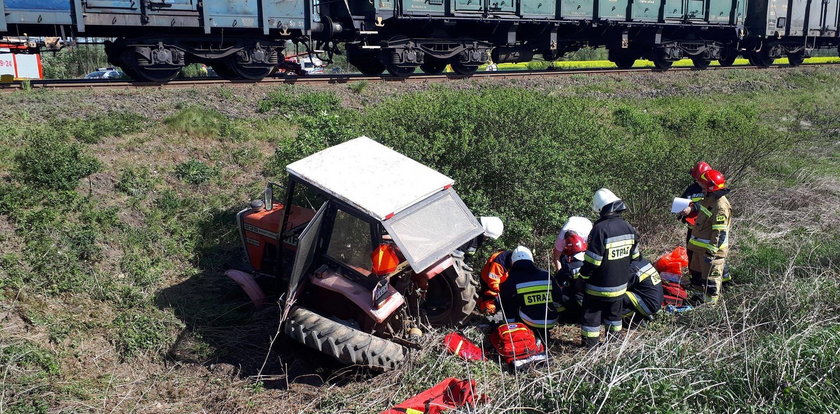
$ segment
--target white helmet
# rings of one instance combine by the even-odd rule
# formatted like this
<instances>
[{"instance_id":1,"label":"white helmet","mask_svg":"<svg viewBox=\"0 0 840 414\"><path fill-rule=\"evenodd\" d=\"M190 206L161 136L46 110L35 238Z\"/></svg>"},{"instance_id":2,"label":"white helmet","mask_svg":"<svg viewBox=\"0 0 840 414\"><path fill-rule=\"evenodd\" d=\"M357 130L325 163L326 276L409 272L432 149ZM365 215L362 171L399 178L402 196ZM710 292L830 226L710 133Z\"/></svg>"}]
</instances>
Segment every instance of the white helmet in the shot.
<instances>
[{"instance_id":1,"label":"white helmet","mask_svg":"<svg viewBox=\"0 0 840 414\"><path fill-rule=\"evenodd\" d=\"M504 229L504 225L499 217L491 216L486 217L480 217L480 222L484 230L484 235L495 240L499 238L503 233Z\"/></svg>"},{"instance_id":2,"label":"white helmet","mask_svg":"<svg viewBox=\"0 0 840 414\"><path fill-rule=\"evenodd\" d=\"M595 213L600 213L605 206L620 200L615 194L608 189L602 188L595 192L592 202L592 208Z\"/></svg>"},{"instance_id":3,"label":"white helmet","mask_svg":"<svg viewBox=\"0 0 840 414\"><path fill-rule=\"evenodd\" d=\"M530 249L526 247L520 245L515 248L512 252L511 257L511 262L512 264L520 260L524 260L533 261L533 255Z\"/></svg>"},{"instance_id":4,"label":"white helmet","mask_svg":"<svg viewBox=\"0 0 840 414\"><path fill-rule=\"evenodd\" d=\"M562 252L564 248L565 238L567 232L571 231L580 236L586 240L591 232L593 225L591 221L587 218L578 216L571 216L563 226L555 242L555 247L558 251Z\"/></svg>"}]
</instances>

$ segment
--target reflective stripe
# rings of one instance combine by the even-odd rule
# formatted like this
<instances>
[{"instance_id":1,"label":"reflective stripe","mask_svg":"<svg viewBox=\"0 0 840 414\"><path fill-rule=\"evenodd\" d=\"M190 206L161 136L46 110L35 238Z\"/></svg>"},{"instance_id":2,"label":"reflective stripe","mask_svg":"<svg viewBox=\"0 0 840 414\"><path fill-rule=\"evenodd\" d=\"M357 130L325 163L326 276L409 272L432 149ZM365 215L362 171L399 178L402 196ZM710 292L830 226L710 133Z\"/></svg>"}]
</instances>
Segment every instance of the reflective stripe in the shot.
<instances>
[{"instance_id":1,"label":"reflective stripe","mask_svg":"<svg viewBox=\"0 0 840 414\"><path fill-rule=\"evenodd\" d=\"M700 211L704 213L707 217L711 217L713 215L711 211L709 209L702 205L699 205L699 207Z\"/></svg>"},{"instance_id":2,"label":"reflective stripe","mask_svg":"<svg viewBox=\"0 0 840 414\"><path fill-rule=\"evenodd\" d=\"M581 328L581 335L584 337L596 338L600 336L600 332L601 328L600 326L586 326L582 325Z\"/></svg>"},{"instance_id":3,"label":"reflective stripe","mask_svg":"<svg viewBox=\"0 0 840 414\"><path fill-rule=\"evenodd\" d=\"M542 280L536 280L538 281L524 282L516 284L517 289L522 288L534 286L546 285L548 281Z\"/></svg>"},{"instance_id":4,"label":"reflective stripe","mask_svg":"<svg viewBox=\"0 0 840 414\"><path fill-rule=\"evenodd\" d=\"M537 286L523 287L519 288L517 284L517 293L520 294L535 292L544 292L550 290L550 284L543 282L540 283L542 284Z\"/></svg>"},{"instance_id":5,"label":"reflective stripe","mask_svg":"<svg viewBox=\"0 0 840 414\"><path fill-rule=\"evenodd\" d=\"M709 240L705 239L701 239L691 236L689 243L696 246L704 248L708 250L712 253L716 253L718 251L718 247L713 245L709 243Z\"/></svg>"},{"instance_id":6,"label":"reflective stripe","mask_svg":"<svg viewBox=\"0 0 840 414\"><path fill-rule=\"evenodd\" d=\"M613 287L605 287L597 286L589 284L585 284L585 293L595 296L604 297L617 297L623 295L626 291L627 284L622 285Z\"/></svg>"},{"instance_id":7,"label":"reflective stripe","mask_svg":"<svg viewBox=\"0 0 840 414\"><path fill-rule=\"evenodd\" d=\"M537 328L549 328L553 327L556 323L558 319L548 320L540 320L532 319L520 310L519 315L520 319L527 325Z\"/></svg>"},{"instance_id":8,"label":"reflective stripe","mask_svg":"<svg viewBox=\"0 0 840 414\"><path fill-rule=\"evenodd\" d=\"M631 292L626 292L626 294L636 309L640 313L645 316L649 316L653 314L644 302L641 298L638 297L635 293Z\"/></svg>"},{"instance_id":9,"label":"reflective stripe","mask_svg":"<svg viewBox=\"0 0 840 414\"><path fill-rule=\"evenodd\" d=\"M639 282L643 281L644 280L651 275L649 271L654 267L649 263L644 266L638 270L636 274L639 276Z\"/></svg>"},{"instance_id":10,"label":"reflective stripe","mask_svg":"<svg viewBox=\"0 0 840 414\"><path fill-rule=\"evenodd\" d=\"M724 224L716 224L711 226L712 230L726 230L727 226Z\"/></svg>"},{"instance_id":11,"label":"reflective stripe","mask_svg":"<svg viewBox=\"0 0 840 414\"><path fill-rule=\"evenodd\" d=\"M601 265L603 257L589 251L586 251L584 259L584 261L589 263L597 267Z\"/></svg>"},{"instance_id":12,"label":"reflective stripe","mask_svg":"<svg viewBox=\"0 0 840 414\"><path fill-rule=\"evenodd\" d=\"M622 235L610 237L605 240L605 245L609 245L616 242L628 240L635 240L635 235L633 234L625 234L623 235Z\"/></svg>"},{"instance_id":13,"label":"reflective stripe","mask_svg":"<svg viewBox=\"0 0 840 414\"><path fill-rule=\"evenodd\" d=\"M604 247L608 249L625 246L633 245L636 241L632 239L627 239L629 240L624 240L616 241L611 243L607 243Z\"/></svg>"},{"instance_id":14,"label":"reflective stripe","mask_svg":"<svg viewBox=\"0 0 840 414\"><path fill-rule=\"evenodd\" d=\"M620 332L622 329L620 322L619 323L617 326L615 325L610 326L609 331L612 332Z\"/></svg>"}]
</instances>

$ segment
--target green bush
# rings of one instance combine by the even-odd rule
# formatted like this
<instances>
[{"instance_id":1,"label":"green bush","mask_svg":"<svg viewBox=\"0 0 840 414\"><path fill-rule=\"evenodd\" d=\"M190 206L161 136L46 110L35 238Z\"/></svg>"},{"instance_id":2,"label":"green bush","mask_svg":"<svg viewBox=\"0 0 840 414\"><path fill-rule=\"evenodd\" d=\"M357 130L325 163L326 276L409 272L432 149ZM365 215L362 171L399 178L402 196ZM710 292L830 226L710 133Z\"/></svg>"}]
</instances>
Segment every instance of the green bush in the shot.
<instances>
[{"instance_id":1,"label":"green bush","mask_svg":"<svg viewBox=\"0 0 840 414\"><path fill-rule=\"evenodd\" d=\"M15 169L14 174L17 179L32 186L36 189L43 188L55 190L74 190L80 179L99 171L101 165L97 159L87 153L82 145L62 140L52 139L34 138L22 152L15 157Z\"/></svg>"},{"instance_id":2,"label":"green bush","mask_svg":"<svg viewBox=\"0 0 840 414\"><path fill-rule=\"evenodd\" d=\"M175 169L175 175L180 179L193 185L197 185L205 183L211 179L217 177L220 172L216 169L209 166L203 162L194 159L178 164Z\"/></svg>"}]
</instances>

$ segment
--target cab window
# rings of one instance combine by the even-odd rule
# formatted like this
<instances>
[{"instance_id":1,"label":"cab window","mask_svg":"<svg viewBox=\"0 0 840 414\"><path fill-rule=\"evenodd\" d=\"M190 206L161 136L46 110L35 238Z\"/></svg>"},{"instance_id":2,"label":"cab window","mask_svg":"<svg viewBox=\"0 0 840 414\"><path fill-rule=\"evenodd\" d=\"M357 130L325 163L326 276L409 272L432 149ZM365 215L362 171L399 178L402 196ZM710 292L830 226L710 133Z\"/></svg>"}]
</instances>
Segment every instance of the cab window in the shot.
<instances>
[{"instance_id":1,"label":"cab window","mask_svg":"<svg viewBox=\"0 0 840 414\"><path fill-rule=\"evenodd\" d=\"M372 266L371 257L372 248L371 241L371 229L369 223L341 210L337 210L326 254L331 258L360 272L365 275L369 274Z\"/></svg>"}]
</instances>

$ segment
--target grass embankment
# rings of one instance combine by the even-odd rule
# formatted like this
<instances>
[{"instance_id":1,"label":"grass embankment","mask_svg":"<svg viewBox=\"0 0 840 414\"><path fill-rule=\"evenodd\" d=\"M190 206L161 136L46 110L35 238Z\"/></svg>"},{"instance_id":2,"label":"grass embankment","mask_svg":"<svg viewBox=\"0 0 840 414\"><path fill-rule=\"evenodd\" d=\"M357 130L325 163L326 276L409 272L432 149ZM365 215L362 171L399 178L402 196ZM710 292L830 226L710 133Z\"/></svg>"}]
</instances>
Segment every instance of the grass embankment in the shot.
<instances>
[{"instance_id":1,"label":"grass embankment","mask_svg":"<svg viewBox=\"0 0 840 414\"><path fill-rule=\"evenodd\" d=\"M614 63L608 60L599 60L573 61L557 61L551 62L539 61L516 63L502 63L497 65L498 70L531 70L554 69L562 70L579 69L589 69L612 68L617 67ZM840 57L812 57L805 59L804 64L836 64L840 63ZM634 63L633 68L653 68L654 64L651 60L639 59ZM691 59L682 59L673 63L673 67L695 67ZM747 59L739 58L734 61L734 66L745 66L750 64ZM788 58L775 59L774 64L779 65L786 65L789 63ZM720 66L717 61L713 60L709 66ZM481 70L486 69L486 66L481 66Z\"/></svg>"},{"instance_id":2,"label":"grass embankment","mask_svg":"<svg viewBox=\"0 0 840 414\"><path fill-rule=\"evenodd\" d=\"M145 100L150 106L122 103L115 112L89 107L81 96L43 91L4 96L5 107L43 107L43 113L16 112L0 121L0 319L1 412L40 412L56 410L377 412L448 376L473 377L493 401L479 410L697 412L750 411L830 411L839 409L840 275L837 259L840 111L835 104L840 71L828 67L791 70L725 74L732 88L707 94L692 85L716 75L693 74L688 83L675 76L645 78L645 87L670 91L667 97L647 98L647 88L612 77L596 78L590 86L570 78L570 86L516 88L467 83L372 100L378 85L351 85L343 92L281 88L254 105L229 90L174 92ZM234 213L258 194L265 178L280 179L286 162L363 133L455 177L459 193L476 214L496 214L505 220L508 231L498 246L530 245L545 263L553 237L568 215L588 214L591 191L606 185L630 202L630 220L640 228L644 254L655 257L682 241L683 230L666 212L670 198L681 191L699 145L706 150L704 158L729 174L736 217L732 268L737 282L720 305L677 316L665 315L651 326L631 332L623 344L586 353L574 347L575 328L561 329L551 347L554 360L549 366L517 375L502 374L497 363L466 364L440 351L441 332L426 333L427 346L405 369L371 378L356 370L334 371L309 359L311 355L281 339L268 354L276 314L274 308L254 313L239 290L221 274L239 261L239 242L233 224ZM300 373L331 377L318 387L289 383ZM255 113L235 118L225 114L227 107L252 105ZM174 103L191 101L217 105L222 111ZM114 99L135 102L143 97L116 95ZM481 338L474 326L466 334Z\"/></svg>"}]
</instances>

